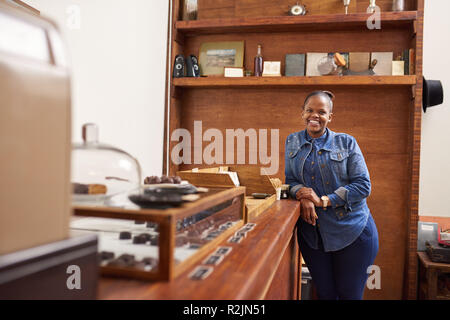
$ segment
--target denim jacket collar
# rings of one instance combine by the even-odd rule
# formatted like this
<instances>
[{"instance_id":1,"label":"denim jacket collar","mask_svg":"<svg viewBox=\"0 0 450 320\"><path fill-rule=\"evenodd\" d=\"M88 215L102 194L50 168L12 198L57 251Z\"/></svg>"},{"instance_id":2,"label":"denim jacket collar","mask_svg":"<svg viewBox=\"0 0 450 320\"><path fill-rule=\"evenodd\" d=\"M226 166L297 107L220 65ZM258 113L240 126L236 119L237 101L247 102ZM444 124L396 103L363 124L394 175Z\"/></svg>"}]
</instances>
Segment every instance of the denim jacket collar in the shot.
<instances>
[{"instance_id":1,"label":"denim jacket collar","mask_svg":"<svg viewBox=\"0 0 450 320\"><path fill-rule=\"evenodd\" d=\"M327 128L326 129L328 133L326 140L321 149L321 150L332 151L333 149L333 143L335 134L336 133L331 130ZM303 145L312 143L307 140L307 133L306 129L302 131L301 131L299 135L300 143L300 148L304 146Z\"/></svg>"}]
</instances>

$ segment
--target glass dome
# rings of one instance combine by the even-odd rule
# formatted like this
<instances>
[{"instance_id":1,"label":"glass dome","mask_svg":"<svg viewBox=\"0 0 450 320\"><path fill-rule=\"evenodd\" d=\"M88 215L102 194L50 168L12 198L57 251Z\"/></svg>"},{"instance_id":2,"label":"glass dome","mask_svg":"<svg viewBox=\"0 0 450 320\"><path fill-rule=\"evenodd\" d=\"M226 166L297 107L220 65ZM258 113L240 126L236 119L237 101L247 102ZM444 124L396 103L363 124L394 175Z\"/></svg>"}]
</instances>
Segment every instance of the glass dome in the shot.
<instances>
[{"instance_id":1,"label":"glass dome","mask_svg":"<svg viewBox=\"0 0 450 320\"><path fill-rule=\"evenodd\" d=\"M83 125L82 134L83 142L73 144L72 153L71 180L73 189L72 202L79 205L92 204L107 204L106 201L117 195L122 195L139 188L141 180L141 169L137 160L125 151L106 144L99 143L98 138L98 128L96 124L89 123Z\"/></svg>"}]
</instances>

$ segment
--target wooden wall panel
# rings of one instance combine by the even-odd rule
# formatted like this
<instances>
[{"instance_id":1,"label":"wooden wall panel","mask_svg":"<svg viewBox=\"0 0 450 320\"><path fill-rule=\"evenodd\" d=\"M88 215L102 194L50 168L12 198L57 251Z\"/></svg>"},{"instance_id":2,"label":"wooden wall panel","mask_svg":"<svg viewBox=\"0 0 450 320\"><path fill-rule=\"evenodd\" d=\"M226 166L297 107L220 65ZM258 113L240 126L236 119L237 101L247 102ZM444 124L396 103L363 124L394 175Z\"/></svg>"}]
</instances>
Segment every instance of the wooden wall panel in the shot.
<instances>
[{"instance_id":1,"label":"wooden wall panel","mask_svg":"<svg viewBox=\"0 0 450 320\"><path fill-rule=\"evenodd\" d=\"M370 290L366 288L364 299L402 299L403 295L404 273L405 264L404 253L406 249L408 224L407 219L408 212L406 208L408 191L407 188L407 155L366 154L365 157L371 175L372 189L371 195L368 199L368 205L376 223L379 235L379 251L374 264L380 267L381 271L381 290L376 289Z\"/></svg>"},{"instance_id":2,"label":"wooden wall panel","mask_svg":"<svg viewBox=\"0 0 450 320\"><path fill-rule=\"evenodd\" d=\"M380 265L382 274L382 290L367 290L365 298L401 299L404 276L404 260L399 258L406 251L407 209L408 156L407 151L409 116L412 106L410 89L406 87L402 89L386 87L382 90L368 87L329 87L321 88L333 91L336 96L333 119L329 128L338 132L345 132L355 136L365 156L372 180L372 193L369 199L369 206L379 229L380 237L380 250L375 264ZM243 89L185 89L181 110L181 127L193 132L193 121L202 120L203 132L210 128L218 128L225 138L226 129L279 129L279 170L277 176L284 181L284 145L287 134L304 129L300 116L302 103L308 93L319 88L315 87L301 87L288 89L268 90L255 88ZM180 165L182 170L206 165ZM211 142L203 142L203 148ZM248 147L245 161L248 163ZM224 161L226 152L224 148Z\"/></svg>"}]
</instances>

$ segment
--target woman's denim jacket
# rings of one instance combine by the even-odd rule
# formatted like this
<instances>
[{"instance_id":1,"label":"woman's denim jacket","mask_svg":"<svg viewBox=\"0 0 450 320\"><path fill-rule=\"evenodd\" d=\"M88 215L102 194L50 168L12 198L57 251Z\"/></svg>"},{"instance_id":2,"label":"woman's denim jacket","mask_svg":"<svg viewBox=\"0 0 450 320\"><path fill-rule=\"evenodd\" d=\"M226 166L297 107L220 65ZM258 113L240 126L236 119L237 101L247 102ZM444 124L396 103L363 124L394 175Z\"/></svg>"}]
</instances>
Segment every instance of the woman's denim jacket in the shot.
<instances>
[{"instance_id":1,"label":"woman's denim jacket","mask_svg":"<svg viewBox=\"0 0 450 320\"><path fill-rule=\"evenodd\" d=\"M354 137L344 133L336 133L328 129L329 134L323 146L318 152L318 163L325 192L330 197L333 207L328 207L326 211L321 208L316 208L318 219L316 224L322 238L325 251L337 251L347 246L357 239L365 227L370 212L365 201L371 191L371 184L368 170L362 153ZM306 138L306 132L304 130L289 135L286 141L285 150L285 170L286 184L290 184L290 196L295 199L296 192L303 187L312 187L305 185L303 175L305 161L312 149L312 145ZM300 232L311 248L318 249L318 241L316 227L300 220ZM324 194L318 194L319 198Z\"/></svg>"}]
</instances>

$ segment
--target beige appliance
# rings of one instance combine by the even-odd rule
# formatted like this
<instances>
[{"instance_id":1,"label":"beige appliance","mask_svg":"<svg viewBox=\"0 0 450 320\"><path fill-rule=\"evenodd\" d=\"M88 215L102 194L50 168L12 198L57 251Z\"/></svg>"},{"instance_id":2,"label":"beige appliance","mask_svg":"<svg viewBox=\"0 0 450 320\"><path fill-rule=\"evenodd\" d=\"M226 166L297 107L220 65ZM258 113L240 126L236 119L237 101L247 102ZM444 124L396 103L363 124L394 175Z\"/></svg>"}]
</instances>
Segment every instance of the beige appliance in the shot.
<instances>
[{"instance_id":1,"label":"beige appliance","mask_svg":"<svg viewBox=\"0 0 450 320\"><path fill-rule=\"evenodd\" d=\"M69 236L70 198L70 154L71 148L70 77L66 62L63 43L56 27L51 21L8 4L4 1L0 0L0 255L64 239Z\"/></svg>"}]
</instances>

